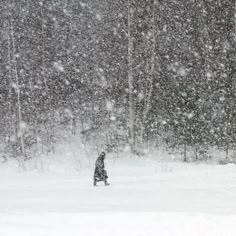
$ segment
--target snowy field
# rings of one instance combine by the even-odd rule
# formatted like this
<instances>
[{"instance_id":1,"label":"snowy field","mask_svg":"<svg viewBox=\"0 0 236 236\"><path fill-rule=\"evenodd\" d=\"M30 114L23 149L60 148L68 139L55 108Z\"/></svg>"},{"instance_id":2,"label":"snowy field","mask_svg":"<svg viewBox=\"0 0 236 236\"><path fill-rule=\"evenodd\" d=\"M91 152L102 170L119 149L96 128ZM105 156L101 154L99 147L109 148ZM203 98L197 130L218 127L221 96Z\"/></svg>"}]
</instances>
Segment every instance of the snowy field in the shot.
<instances>
[{"instance_id":1,"label":"snowy field","mask_svg":"<svg viewBox=\"0 0 236 236\"><path fill-rule=\"evenodd\" d=\"M187 164L172 162L158 162L151 160L127 159L107 161L107 168L111 185L105 188L102 184L97 187L92 187L92 177L93 171L92 167L80 172L70 170L58 172L49 169L43 172L35 171L19 172L9 171L14 169L6 164L0 164L0 236L97 236L101 235L106 236L137 236L178 235L183 236L202 235L236 235L236 165L227 165Z\"/></svg>"}]
</instances>

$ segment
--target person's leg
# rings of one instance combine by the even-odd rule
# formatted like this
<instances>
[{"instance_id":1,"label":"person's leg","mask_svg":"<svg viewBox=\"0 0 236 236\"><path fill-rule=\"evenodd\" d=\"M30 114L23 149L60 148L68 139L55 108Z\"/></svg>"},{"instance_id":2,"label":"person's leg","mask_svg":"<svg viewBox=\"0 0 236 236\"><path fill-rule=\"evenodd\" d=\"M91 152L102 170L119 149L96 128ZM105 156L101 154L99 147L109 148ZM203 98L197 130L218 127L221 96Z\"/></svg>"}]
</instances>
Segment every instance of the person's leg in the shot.
<instances>
[{"instance_id":1,"label":"person's leg","mask_svg":"<svg viewBox=\"0 0 236 236\"><path fill-rule=\"evenodd\" d=\"M97 185L97 181L95 175L94 177L94 183L93 183L95 187Z\"/></svg>"},{"instance_id":2,"label":"person's leg","mask_svg":"<svg viewBox=\"0 0 236 236\"><path fill-rule=\"evenodd\" d=\"M95 186L96 186L98 181L98 174L96 170L95 169L94 175L94 179L93 177L94 183L93 181L94 185Z\"/></svg>"},{"instance_id":3,"label":"person's leg","mask_svg":"<svg viewBox=\"0 0 236 236\"><path fill-rule=\"evenodd\" d=\"M107 177L107 172L105 171L106 176L105 174L104 178L105 180L104 181L105 185L109 185L108 181L107 183L108 175Z\"/></svg>"}]
</instances>

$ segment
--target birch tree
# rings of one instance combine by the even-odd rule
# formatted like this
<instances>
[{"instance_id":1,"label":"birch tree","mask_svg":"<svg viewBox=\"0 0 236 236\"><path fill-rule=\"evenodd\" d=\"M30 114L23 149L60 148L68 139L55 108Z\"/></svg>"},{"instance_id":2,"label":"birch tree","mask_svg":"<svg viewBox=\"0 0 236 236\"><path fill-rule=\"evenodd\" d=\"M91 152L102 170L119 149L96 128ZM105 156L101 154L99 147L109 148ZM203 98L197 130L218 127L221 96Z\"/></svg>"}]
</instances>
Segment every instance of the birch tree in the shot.
<instances>
[{"instance_id":1,"label":"birch tree","mask_svg":"<svg viewBox=\"0 0 236 236\"><path fill-rule=\"evenodd\" d=\"M135 143L134 122L135 122L134 117L134 109L133 86L133 40L132 31L133 17L133 13L132 0L128 0L128 71L129 91L129 139L131 151L133 154L135 151Z\"/></svg>"},{"instance_id":2,"label":"birch tree","mask_svg":"<svg viewBox=\"0 0 236 236\"><path fill-rule=\"evenodd\" d=\"M150 65L150 70L148 74L147 75L147 81L148 81L146 90L144 107L143 111L143 115L141 125L141 131L140 138L141 138L140 142L142 146L144 143L144 134L145 128L147 121L147 117L149 113L151 107L152 97L154 82L154 77L156 58L156 12L157 0L153 0L152 7L152 16L151 20L152 30L152 47L151 52L152 52L151 56Z\"/></svg>"},{"instance_id":3,"label":"birch tree","mask_svg":"<svg viewBox=\"0 0 236 236\"><path fill-rule=\"evenodd\" d=\"M15 43L14 32L13 20L11 18L11 24L10 22L11 28L12 46L12 56L15 78L15 89L17 96L17 103L18 121L18 134L17 134L19 137L20 138L21 152L24 157L26 156L24 139L23 128L22 114L21 109L21 93L19 81L17 66L16 55Z\"/></svg>"}]
</instances>

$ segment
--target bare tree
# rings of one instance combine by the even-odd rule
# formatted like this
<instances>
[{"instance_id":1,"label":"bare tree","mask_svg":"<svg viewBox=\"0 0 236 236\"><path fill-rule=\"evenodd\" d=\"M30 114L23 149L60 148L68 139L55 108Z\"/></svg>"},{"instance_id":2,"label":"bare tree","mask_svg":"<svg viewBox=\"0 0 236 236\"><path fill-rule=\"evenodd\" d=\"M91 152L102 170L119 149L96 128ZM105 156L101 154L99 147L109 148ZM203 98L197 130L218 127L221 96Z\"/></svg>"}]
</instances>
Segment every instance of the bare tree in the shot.
<instances>
[{"instance_id":1,"label":"bare tree","mask_svg":"<svg viewBox=\"0 0 236 236\"><path fill-rule=\"evenodd\" d=\"M25 156L26 156L24 140L22 125L22 120L21 103L20 98L21 94L19 80L17 68L16 54L15 43L14 33L13 20L11 19L11 28L12 46L12 55L14 70L15 78L16 86L15 84L15 89L17 96L17 104L18 122L18 134L20 139L21 151L22 155Z\"/></svg>"},{"instance_id":2,"label":"bare tree","mask_svg":"<svg viewBox=\"0 0 236 236\"><path fill-rule=\"evenodd\" d=\"M150 69L150 73L149 71L147 79L148 81L147 92L145 96L145 102L144 107L142 120L141 125L140 143L143 144L144 142L144 137L145 125L147 118L149 112L151 107L151 102L152 98L153 88L154 75L156 59L156 10L157 0L153 0L152 13L152 23L151 21L152 27L152 45L151 43L152 49L151 60L150 65L151 63Z\"/></svg>"},{"instance_id":3,"label":"bare tree","mask_svg":"<svg viewBox=\"0 0 236 236\"><path fill-rule=\"evenodd\" d=\"M132 31L133 15L132 0L128 0L128 71L129 91L129 139L131 151L133 154L135 151L135 144L134 125L134 116L133 91L133 40Z\"/></svg>"}]
</instances>

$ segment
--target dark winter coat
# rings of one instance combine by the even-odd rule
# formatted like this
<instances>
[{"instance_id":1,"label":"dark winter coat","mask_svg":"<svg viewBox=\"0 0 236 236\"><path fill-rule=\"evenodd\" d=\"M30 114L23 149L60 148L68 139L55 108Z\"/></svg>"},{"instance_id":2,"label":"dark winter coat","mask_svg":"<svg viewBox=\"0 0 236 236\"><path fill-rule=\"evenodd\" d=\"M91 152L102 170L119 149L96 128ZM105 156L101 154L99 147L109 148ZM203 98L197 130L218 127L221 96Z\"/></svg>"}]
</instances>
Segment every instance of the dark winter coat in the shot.
<instances>
[{"instance_id":1,"label":"dark winter coat","mask_svg":"<svg viewBox=\"0 0 236 236\"><path fill-rule=\"evenodd\" d=\"M107 174L107 170L106 172L104 162L105 156L101 156L101 154L97 159L95 164L95 168L94 177L97 181L104 181L108 178Z\"/></svg>"}]
</instances>

